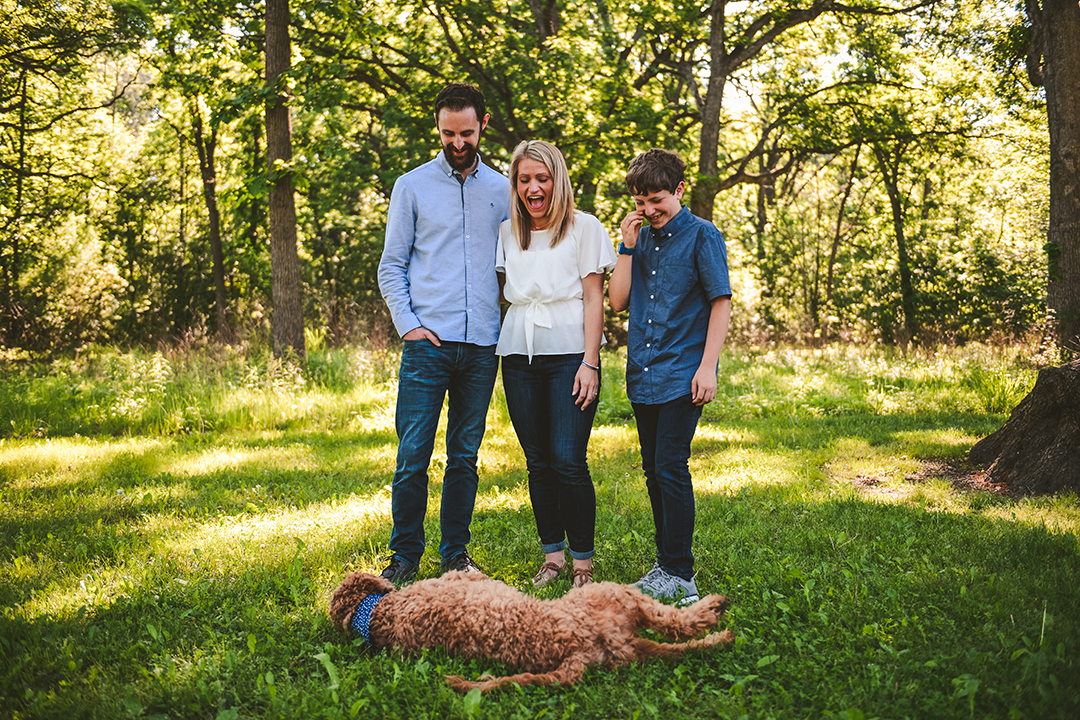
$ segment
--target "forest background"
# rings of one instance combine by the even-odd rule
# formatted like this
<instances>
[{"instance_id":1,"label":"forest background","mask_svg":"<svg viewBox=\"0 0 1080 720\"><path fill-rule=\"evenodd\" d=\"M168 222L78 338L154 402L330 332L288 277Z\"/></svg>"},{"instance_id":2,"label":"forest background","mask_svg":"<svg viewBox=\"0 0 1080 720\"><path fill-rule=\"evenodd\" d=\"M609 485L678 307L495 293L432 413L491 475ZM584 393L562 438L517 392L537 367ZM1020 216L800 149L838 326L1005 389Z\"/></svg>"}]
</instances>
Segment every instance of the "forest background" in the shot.
<instances>
[{"instance_id":1,"label":"forest background","mask_svg":"<svg viewBox=\"0 0 1080 720\"><path fill-rule=\"evenodd\" d=\"M16 718L438 717L1075 718L1080 704L1077 494L1017 497L964 461L973 443L995 431L1077 332L1058 333L1060 288L1080 304L1079 186L1061 175L1079 117L1051 89L1078 94L1080 79L1047 62L1055 39L1077 61L1076 1L766 0L759 2L255 0L0 0L0 716ZM729 594L733 647L677 662L592 671L580 686L457 696L440 676L500 671L441 651L370 656L330 628L325 601L345 570L379 568L388 541L398 350L374 280L393 181L439 151L430 103L444 83L465 80L484 90L492 117L481 151L501 171L520 139L547 138L567 155L578 204L613 230L631 204L622 180L627 161L651 145L678 150L691 166L691 208L726 234L734 287L733 331L693 452L702 589ZM647 498L623 378L623 318L612 315L590 466L597 492L601 579L631 583L654 562ZM537 554L524 463L497 384L481 458L473 551L492 576L529 591ZM295 193L298 269L301 365L278 351L280 238L270 227L286 180ZM286 24L292 41L280 82L267 83L264 60ZM270 110L285 100L292 114L291 153L280 154ZM421 576L438 572L430 552ZM563 580L540 598L568 591Z\"/></svg>"},{"instance_id":2,"label":"forest background","mask_svg":"<svg viewBox=\"0 0 1080 720\"><path fill-rule=\"evenodd\" d=\"M0 334L9 359L67 354L100 342L144 346L206 336L256 345L268 343L272 313L268 197L273 178L289 175L295 184L304 323L309 337L332 346L361 342L380 348L395 339L375 282L389 194L396 178L440 150L430 108L437 90L449 81L472 81L486 93L492 120L480 146L486 162L505 172L511 149L522 139L549 139L566 154L579 208L596 214L611 230L632 204L621 180L630 157L654 145L679 151L689 162L693 211L714 220L726 236L734 282L733 340L746 342L856 340L898 345L1017 339L1039 329L1046 316L1049 151L1044 97L1023 72L1031 30L1022 6L1006 2L833 3L525 2L304 1L291 3L292 68L276 91L264 81L264 9L260 3L78 0L67 4L0 0L6 22L0 32ZM267 101L283 95L291 106L293 159L268 170L264 113ZM608 333L618 343L621 320L610 317Z\"/></svg>"}]
</instances>

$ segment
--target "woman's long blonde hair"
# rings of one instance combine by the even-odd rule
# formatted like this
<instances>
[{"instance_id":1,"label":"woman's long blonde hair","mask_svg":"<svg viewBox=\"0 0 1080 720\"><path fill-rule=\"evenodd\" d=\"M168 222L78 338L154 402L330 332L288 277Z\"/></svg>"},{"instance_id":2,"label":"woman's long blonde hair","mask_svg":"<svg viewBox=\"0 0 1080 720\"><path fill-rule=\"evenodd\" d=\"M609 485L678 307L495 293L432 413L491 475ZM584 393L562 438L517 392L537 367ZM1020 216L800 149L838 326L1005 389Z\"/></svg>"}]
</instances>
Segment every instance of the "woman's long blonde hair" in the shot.
<instances>
[{"instance_id":1,"label":"woman's long blonde hair","mask_svg":"<svg viewBox=\"0 0 1080 720\"><path fill-rule=\"evenodd\" d=\"M574 222L574 200L565 159L559 150L553 144L540 140L519 142L512 155L510 171L513 194L511 213L511 222L513 231L522 250L526 250L530 247L532 219L517 192L518 173L520 164L524 159L531 159L544 164L551 174L553 182L553 188L547 215L547 226L552 232L551 248L555 246L565 238Z\"/></svg>"}]
</instances>

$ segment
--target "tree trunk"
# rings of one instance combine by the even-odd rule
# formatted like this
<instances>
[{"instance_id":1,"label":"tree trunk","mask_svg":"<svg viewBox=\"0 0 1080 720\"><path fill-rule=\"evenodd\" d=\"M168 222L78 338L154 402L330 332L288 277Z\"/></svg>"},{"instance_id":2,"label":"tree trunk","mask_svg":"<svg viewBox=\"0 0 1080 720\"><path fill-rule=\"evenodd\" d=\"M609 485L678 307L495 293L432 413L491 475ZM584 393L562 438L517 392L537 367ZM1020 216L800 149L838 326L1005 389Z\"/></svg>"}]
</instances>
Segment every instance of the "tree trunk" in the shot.
<instances>
[{"instance_id":1,"label":"tree trunk","mask_svg":"<svg viewBox=\"0 0 1080 720\"><path fill-rule=\"evenodd\" d=\"M1051 367L1041 370L1034 388L1012 412L1006 424L996 432L978 442L968 454L973 463L988 464L987 479L996 483L1004 483L1020 494L1045 494L1063 491L1080 491L1080 359L1061 367Z\"/></svg>"},{"instance_id":2,"label":"tree trunk","mask_svg":"<svg viewBox=\"0 0 1080 720\"><path fill-rule=\"evenodd\" d=\"M826 307L833 307L834 275L838 252L843 236L843 222L846 207L855 184L855 177L857 173L862 146L856 145L847 181L844 186L837 214L836 224L827 265L827 276L824 302Z\"/></svg>"},{"instance_id":3,"label":"tree trunk","mask_svg":"<svg viewBox=\"0 0 1080 720\"><path fill-rule=\"evenodd\" d=\"M903 149L897 149L894 154L888 154L880 146L874 145L874 151L890 201L897 249L897 257L901 296L901 306L904 317L904 336L901 340L901 346L906 347L907 343L915 340L919 330L915 309L913 281L905 231L906 209L899 187L900 175L900 159L903 155Z\"/></svg>"},{"instance_id":4,"label":"tree trunk","mask_svg":"<svg viewBox=\"0 0 1080 720\"><path fill-rule=\"evenodd\" d=\"M6 345L10 347L19 346L23 339L24 330L23 317L19 295L20 291L23 237L22 213L24 205L24 174L27 169L27 150L26 146L27 126L27 73L22 73L18 80L19 92L18 165L15 171L16 192L12 217L4 229L10 231L5 240L10 243L10 251L7 255L8 259L4 260L4 253L0 250L0 270L3 274L2 298L0 298L0 320L3 324L3 337Z\"/></svg>"},{"instance_id":5,"label":"tree trunk","mask_svg":"<svg viewBox=\"0 0 1080 720\"><path fill-rule=\"evenodd\" d=\"M692 188L690 208L693 214L711 222L713 218L718 179L719 136L721 124L720 116L727 76L731 71L726 44L726 0L714 0L710 12L710 60L709 65L710 71L702 115L701 139L698 170L699 178Z\"/></svg>"},{"instance_id":6,"label":"tree trunk","mask_svg":"<svg viewBox=\"0 0 1080 720\"><path fill-rule=\"evenodd\" d=\"M271 187L269 201L269 222L271 241L272 300L273 306L272 323L275 355L287 353L290 348L302 359L306 356L299 268L295 201L291 173L291 124L288 106L285 101L286 89L278 86L280 77L291 68L288 0L266 0L266 40L265 44L267 84L276 90L266 103L266 129L269 181Z\"/></svg>"},{"instance_id":7,"label":"tree trunk","mask_svg":"<svg viewBox=\"0 0 1080 720\"><path fill-rule=\"evenodd\" d=\"M190 110L192 118L193 143L198 155L204 202L207 210L209 237L213 266L218 336L221 342L228 343L233 340L228 320L228 302L226 289L220 215L216 192L216 127L211 127L208 137L205 133L199 108L193 102Z\"/></svg>"},{"instance_id":8,"label":"tree trunk","mask_svg":"<svg viewBox=\"0 0 1080 720\"><path fill-rule=\"evenodd\" d=\"M1047 100L1047 117L1050 139L1050 200L1047 250L1049 276L1047 292L1047 310L1053 317L1060 346L1073 358L1080 352L1080 40L1080 4L1075 0L1044 0L1041 9L1037 0L1026 0L1027 13L1033 26L1032 47L1028 57L1028 73L1033 83L1044 87ZM1037 66L1041 54L1042 66Z\"/></svg>"}]
</instances>

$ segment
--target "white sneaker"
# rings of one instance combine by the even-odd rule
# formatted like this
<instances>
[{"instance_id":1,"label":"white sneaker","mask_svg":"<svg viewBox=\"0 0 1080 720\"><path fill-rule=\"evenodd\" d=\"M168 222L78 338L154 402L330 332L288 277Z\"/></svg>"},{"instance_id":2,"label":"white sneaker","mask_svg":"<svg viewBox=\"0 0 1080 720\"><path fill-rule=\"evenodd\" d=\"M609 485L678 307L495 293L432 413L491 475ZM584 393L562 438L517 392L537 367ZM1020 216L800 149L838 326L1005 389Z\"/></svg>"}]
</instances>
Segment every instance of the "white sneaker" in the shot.
<instances>
[{"instance_id":1,"label":"white sneaker","mask_svg":"<svg viewBox=\"0 0 1080 720\"><path fill-rule=\"evenodd\" d=\"M653 568L634 585L644 593L661 600L675 600L676 605L687 605L696 602L700 599L694 578L687 580L664 571L657 563Z\"/></svg>"}]
</instances>

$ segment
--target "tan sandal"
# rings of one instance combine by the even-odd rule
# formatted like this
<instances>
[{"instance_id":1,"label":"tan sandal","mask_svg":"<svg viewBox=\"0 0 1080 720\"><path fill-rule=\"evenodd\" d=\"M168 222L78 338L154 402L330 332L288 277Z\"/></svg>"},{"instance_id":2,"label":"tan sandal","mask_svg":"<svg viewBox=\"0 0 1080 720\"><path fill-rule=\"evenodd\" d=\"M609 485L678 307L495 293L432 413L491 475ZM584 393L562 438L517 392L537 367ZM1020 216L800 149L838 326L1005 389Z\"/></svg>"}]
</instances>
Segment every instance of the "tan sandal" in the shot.
<instances>
[{"instance_id":1,"label":"tan sandal","mask_svg":"<svg viewBox=\"0 0 1080 720\"><path fill-rule=\"evenodd\" d=\"M593 567L588 568L575 568L572 572L571 576L572 580L572 587L577 588L594 583L593 574Z\"/></svg>"},{"instance_id":2,"label":"tan sandal","mask_svg":"<svg viewBox=\"0 0 1080 720\"><path fill-rule=\"evenodd\" d=\"M542 564L537 573L532 580L533 585L537 588L543 588L558 577L566 568L565 564L561 565L550 561L547 561Z\"/></svg>"}]
</instances>

